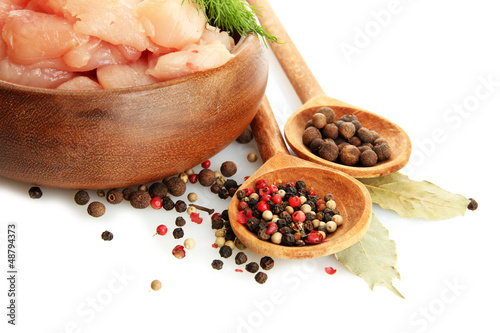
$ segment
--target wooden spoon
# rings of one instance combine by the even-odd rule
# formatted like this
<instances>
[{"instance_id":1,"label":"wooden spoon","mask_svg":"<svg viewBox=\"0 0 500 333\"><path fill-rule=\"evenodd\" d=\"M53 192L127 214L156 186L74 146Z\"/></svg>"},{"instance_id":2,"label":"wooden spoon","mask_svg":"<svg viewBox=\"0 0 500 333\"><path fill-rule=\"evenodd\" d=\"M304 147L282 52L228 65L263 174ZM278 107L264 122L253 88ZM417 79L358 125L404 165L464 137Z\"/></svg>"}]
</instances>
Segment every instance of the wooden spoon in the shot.
<instances>
[{"instance_id":1,"label":"wooden spoon","mask_svg":"<svg viewBox=\"0 0 500 333\"><path fill-rule=\"evenodd\" d=\"M387 119L376 114L327 96L315 78L313 74L295 46L267 0L248 0L249 4L257 7L260 14L259 19L261 23L270 33L278 38L279 43L270 43L272 49L298 95L304 105L292 114L285 125L285 137L292 150L300 157L344 172L356 178L365 178L382 176L399 170L407 164L411 153L411 142L409 137L403 129ZM381 137L386 138L392 150L392 155L390 159L378 163L372 167L353 167L331 162L313 154L302 142L302 136L307 122L317 110L324 105L330 107L335 110L336 119L346 114L355 114L363 126L371 130L377 131Z\"/></svg>"},{"instance_id":2,"label":"wooden spoon","mask_svg":"<svg viewBox=\"0 0 500 333\"><path fill-rule=\"evenodd\" d=\"M251 250L259 254L277 258L296 259L320 257L340 251L352 245L361 239L368 229L371 217L372 204L370 196L365 186L352 177L342 172L290 156L266 96L263 101L251 125L262 158L265 163L249 178L239 188L253 188L256 181L260 179L266 179L268 183L276 185L303 180L309 188L314 188L320 196L330 193L334 195L336 203L344 222L334 233L328 235L323 243L298 247L288 247L261 240L243 225L237 222L238 207L239 199L234 195L229 206L229 217L232 228L237 238Z\"/></svg>"}]
</instances>

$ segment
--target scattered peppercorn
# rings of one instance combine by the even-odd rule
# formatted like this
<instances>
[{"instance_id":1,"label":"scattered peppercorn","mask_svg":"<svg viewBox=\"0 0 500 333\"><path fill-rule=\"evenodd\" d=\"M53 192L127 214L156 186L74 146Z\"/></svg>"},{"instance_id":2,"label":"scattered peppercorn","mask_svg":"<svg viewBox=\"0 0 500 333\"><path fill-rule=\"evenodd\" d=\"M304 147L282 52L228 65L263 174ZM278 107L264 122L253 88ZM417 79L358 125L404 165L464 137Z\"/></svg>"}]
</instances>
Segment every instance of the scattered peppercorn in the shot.
<instances>
[{"instance_id":1,"label":"scattered peppercorn","mask_svg":"<svg viewBox=\"0 0 500 333\"><path fill-rule=\"evenodd\" d=\"M113 238L113 234L110 232L106 230L107 231L105 231L101 234L101 238L105 241L111 241Z\"/></svg>"},{"instance_id":2,"label":"scattered peppercorn","mask_svg":"<svg viewBox=\"0 0 500 333\"><path fill-rule=\"evenodd\" d=\"M260 266L265 270L269 270L273 268L274 266L274 261L271 257L267 256L265 256L261 258L260 262Z\"/></svg>"},{"instance_id":3,"label":"scattered peppercorn","mask_svg":"<svg viewBox=\"0 0 500 333\"><path fill-rule=\"evenodd\" d=\"M231 161L227 161L223 163L222 164L220 168L221 174L226 177L232 177L237 171L237 164Z\"/></svg>"},{"instance_id":4,"label":"scattered peppercorn","mask_svg":"<svg viewBox=\"0 0 500 333\"><path fill-rule=\"evenodd\" d=\"M259 269L259 265L255 262L251 262L245 266L245 268L248 272L252 273L256 273Z\"/></svg>"},{"instance_id":5,"label":"scattered peppercorn","mask_svg":"<svg viewBox=\"0 0 500 333\"><path fill-rule=\"evenodd\" d=\"M185 225L186 223L185 219L183 217L179 216L180 217L177 217L175 221L175 225L181 227Z\"/></svg>"},{"instance_id":6,"label":"scattered peppercorn","mask_svg":"<svg viewBox=\"0 0 500 333\"><path fill-rule=\"evenodd\" d=\"M474 211L478 208L478 204L476 200L472 198L469 198L470 202L467 208L470 210Z\"/></svg>"},{"instance_id":7,"label":"scattered peppercorn","mask_svg":"<svg viewBox=\"0 0 500 333\"><path fill-rule=\"evenodd\" d=\"M215 174L213 170L209 169L203 169L199 172L198 177L198 182L203 186L208 187L212 185L215 181Z\"/></svg>"},{"instance_id":8,"label":"scattered peppercorn","mask_svg":"<svg viewBox=\"0 0 500 333\"><path fill-rule=\"evenodd\" d=\"M135 191L135 190L129 187L122 189L123 198L124 200L129 201L131 196Z\"/></svg>"},{"instance_id":9,"label":"scattered peppercorn","mask_svg":"<svg viewBox=\"0 0 500 333\"><path fill-rule=\"evenodd\" d=\"M97 190L97 192L96 192L99 197L105 197L105 191L103 190Z\"/></svg>"},{"instance_id":10,"label":"scattered peppercorn","mask_svg":"<svg viewBox=\"0 0 500 333\"><path fill-rule=\"evenodd\" d=\"M151 197L157 197L161 199L162 199L167 196L168 192L168 190L167 186L163 183L159 182L154 182L149 188L149 193Z\"/></svg>"},{"instance_id":11,"label":"scattered peppercorn","mask_svg":"<svg viewBox=\"0 0 500 333\"><path fill-rule=\"evenodd\" d=\"M146 184L142 184L138 186L138 190L141 191L145 191L147 192L148 190L148 186Z\"/></svg>"},{"instance_id":12,"label":"scattered peppercorn","mask_svg":"<svg viewBox=\"0 0 500 333\"><path fill-rule=\"evenodd\" d=\"M227 245L222 245L224 246L220 247L219 254L224 258L228 258L232 255L232 251L231 247Z\"/></svg>"},{"instance_id":13,"label":"scattered peppercorn","mask_svg":"<svg viewBox=\"0 0 500 333\"><path fill-rule=\"evenodd\" d=\"M106 197L107 202L112 204L116 204L120 203L123 199L123 193L121 190L117 189L112 189L107 192Z\"/></svg>"},{"instance_id":14,"label":"scattered peppercorn","mask_svg":"<svg viewBox=\"0 0 500 333\"><path fill-rule=\"evenodd\" d=\"M172 252L172 253L177 259L181 259L185 257L185 251L183 246L182 245L179 245L175 246Z\"/></svg>"},{"instance_id":15,"label":"scattered peppercorn","mask_svg":"<svg viewBox=\"0 0 500 333\"><path fill-rule=\"evenodd\" d=\"M41 198L43 194L42 190L38 187L31 187L28 191L29 197L32 199L37 199Z\"/></svg>"},{"instance_id":16,"label":"scattered peppercorn","mask_svg":"<svg viewBox=\"0 0 500 333\"><path fill-rule=\"evenodd\" d=\"M249 143L253 138L253 134L250 128L248 126L238 137L236 140L237 143L244 144Z\"/></svg>"},{"instance_id":17,"label":"scattered peppercorn","mask_svg":"<svg viewBox=\"0 0 500 333\"><path fill-rule=\"evenodd\" d=\"M238 266L239 265L246 263L248 258L244 252L239 252L235 257L235 262Z\"/></svg>"},{"instance_id":18,"label":"scattered peppercorn","mask_svg":"<svg viewBox=\"0 0 500 333\"><path fill-rule=\"evenodd\" d=\"M149 193L146 191L142 190L138 190L133 193L130 197L130 202L133 208L142 209L149 207L151 201L151 197Z\"/></svg>"},{"instance_id":19,"label":"scattered peppercorn","mask_svg":"<svg viewBox=\"0 0 500 333\"><path fill-rule=\"evenodd\" d=\"M171 178L164 179L163 182L167 187L169 193L174 196L177 197L182 196L185 192L187 187L185 182L181 179L177 177L169 177Z\"/></svg>"},{"instance_id":20,"label":"scattered peppercorn","mask_svg":"<svg viewBox=\"0 0 500 333\"><path fill-rule=\"evenodd\" d=\"M80 190L78 191L77 191L74 197L74 201L79 205L85 205L89 202L90 198L90 196L88 192L84 190Z\"/></svg>"},{"instance_id":21,"label":"scattered peppercorn","mask_svg":"<svg viewBox=\"0 0 500 333\"><path fill-rule=\"evenodd\" d=\"M193 249L195 246L195 241L191 238L187 238L184 242L184 247L189 250Z\"/></svg>"},{"instance_id":22,"label":"scattered peppercorn","mask_svg":"<svg viewBox=\"0 0 500 333\"><path fill-rule=\"evenodd\" d=\"M184 237L184 233L183 229L179 227L180 228L175 228L173 231L173 236L175 239L179 239Z\"/></svg>"},{"instance_id":23,"label":"scattered peppercorn","mask_svg":"<svg viewBox=\"0 0 500 333\"><path fill-rule=\"evenodd\" d=\"M163 200L163 208L168 211L169 211L175 208L175 204L172 199L168 196L166 196Z\"/></svg>"},{"instance_id":24,"label":"scattered peppercorn","mask_svg":"<svg viewBox=\"0 0 500 333\"><path fill-rule=\"evenodd\" d=\"M156 291L160 290L162 286L160 281L159 280L156 280L152 281L151 285L151 289L155 291Z\"/></svg>"},{"instance_id":25,"label":"scattered peppercorn","mask_svg":"<svg viewBox=\"0 0 500 333\"><path fill-rule=\"evenodd\" d=\"M213 269L220 270L223 268L223 261L216 259L213 260L211 265Z\"/></svg>"},{"instance_id":26,"label":"scattered peppercorn","mask_svg":"<svg viewBox=\"0 0 500 333\"><path fill-rule=\"evenodd\" d=\"M256 282L260 284L264 284L267 280L268 277L266 273L262 272L258 272L255 276L255 278Z\"/></svg>"},{"instance_id":27,"label":"scattered peppercorn","mask_svg":"<svg viewBox=\"0 0 500 333\"><path fill-rule=\"evenodd\" d=\"M192 192L193 193L189 193L187 197L188 201L193 202L197 201L198 197L197 194Z\"/></svg>"},{"instance_id":28,"label":"scattered peppercorn","mask_svg":"<svg viewBox=\"0 0 500 333\"><path fill-rule=\"evenodd\" d=\"M175 204L175 210L180 213L183 212L185 212L187 210L187 206L185 202L181 200L177 200Z\"/></svg>"},{"instance_id":29,"label":"scattered peppercorn","mask_svg":"<svg viewBox=\"0 0 500 333\"><path fill-rule=\"evenodd\" d=\"M87 210L88 214L92 216L93 217L99 217L105 214L105 206L101 202L95 201L88 205Z\"/></svg>"},{"instance_id":30,"label":"scattered peppercorn","mask_svg":"<svg viewBox=\"0 0 500 333\"><path fill-rule=\"evenodd\" d=\"M247 160L252 163L257 161L258 160L258 156L254 153L249 153L247 156Z\"/></svg>"}]
</instances>

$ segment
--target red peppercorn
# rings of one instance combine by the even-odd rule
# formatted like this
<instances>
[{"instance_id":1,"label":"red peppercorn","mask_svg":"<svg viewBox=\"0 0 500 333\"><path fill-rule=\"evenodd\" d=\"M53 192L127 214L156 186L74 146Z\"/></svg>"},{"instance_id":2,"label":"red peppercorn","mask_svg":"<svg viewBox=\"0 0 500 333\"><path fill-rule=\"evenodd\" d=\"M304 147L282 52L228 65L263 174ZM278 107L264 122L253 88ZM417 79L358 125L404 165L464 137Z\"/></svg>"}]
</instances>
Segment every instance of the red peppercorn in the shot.
<instances>
[{"instance_id":1,"label":"red peppercorn","mask_svg":"<svg viewBox=\"0 0 500 333\"><path fill-rule=\"evenodd\" d=\"M213 215L212 213L211 220L213 220L218 217L219 217L219 218L223 216L219 213L214 213Z\"/></svg>"},{"instance_id":2,"label":"red peppercorn","mask_svg":"<svg viewBox=\"0 0 500 333\"><path fill-rule=\"evenodd\" d=\"M257 210L261 212L263 212L267 210L269 210L269 205L264 201L259 201L259 203L257 205Z\"/></svg>"},{"instance_id":3,"label":"red peppercorn","mask_svg":"<svg viewBox=\"0 0 500 333\"><path fill-rule=\"evenodd\" d=\"M268 183L267 180L263 179L259 179L261 180L257 180L255 184L255 188L258 190L260 190L262 188L268 187Z\"/></svg>"},{"instance_id":4,"label":"red peppercorn","mask_svg":"<svg viewBox=\"0 0 500 333\"><path fill-rule=\"evenodd\" d=\"M273 222L271 222L267 224L268 228L266 231L266 234L269 235L270 235L276 232L277 230L277 224Z\"/></svg>"},{"instance_id":5,"label":"red peppercorn","mask_svg":"<svg viewBox=\"0 0 500 333\"><path fill-rule=\"evenodd\" d=\"M271 199L275 204L280 204L282 203L282 199L280 195L278 194L274 194Z\"/></svg>"},{"instance_id":6,"label":"red peppercorn","mask_svg":"<svg viewBox=\"0 0 500 333\"><path fill-rule=\"evenodd\" d=\"M294 208L300 206L301 202L300 198L297 196L293 196L289 198L289 205Z\"/></svg>"},{"instance_id":7,"label":"red peppercorn","mask_svg":"<svg viewBox=\"0 0 500 333\"><path fill-rule=\"evenodd\" d=\"M202 168L208 169L211 165L211 164L210 160L205 160L207 161L202 162L201 167L202 165Z\"/></svg>"},{"instance_id":8,"label":"red peppercorn","mask_svg":"<svg viewBox=\"0 0 500 333\"><path fill-rule=\"evenodd\" d=\"M308 235L306 242L312 244L318 244L322 242L323 240L323 235L320 233L314 230Z\"/></svg>"},{"instance_id":9,"label":"red peppercorn","mask_svg":"<svg viewBox=\"0 0 500 333\"><path fill-rule=\"evenodd\" d=\"M269 193L272 194L278 192L278 187L275 185L270 185L269 188Z\"/></svg>"},{"instance_id":10,"label":"red peppercorn","mask_svg":"<svg viewBox=\"0 0 500 333\"><path fill-rule=\"evenodd\" d=\"M332 267L325 267L325 272L330 275L331 275L335 274L337 270Z\"/></svg>"},{"instance_id":11,"label":"red peppercorn","mask_svg":"<svg viewBox=\"0 0 500 333\"><path fill-rule=\"evenodd\" d=\"M296 186L296 184L292 182L288 183L287 182L286 186L290 187L290 186L295 188Z\"/></svg>"},{"instance_id":12,"label":"red peppercorn","mask_svg":"<svg viewBox=\"0 0 500 333\"><path fill-rule=\"evenodd\" d=\"M241 211L248 207L248 203L243 201L240 201L238 205L238 210Z\"/></svg>"},{"instance_id":13,"label":"red peppercorn","mask_svg":"<svg viewBox=\"0 0 500 333\"><path fill-rule=\"evenodd\" d=\"M248 220L249 219L253 217L252 214L251 210L248 210L244 211L240 211L237 216L237 219L238 223L242 224L246 224Z\"/></svg>"},{"instance_id":14,"label":"red peppercorn","mask_svg":"<svg viewBox=\"0 0 500 333\"><path fill-rule=\"evenodd\" d=\"M269 194L265 194L260 197L260 201L262 201L266 202L270 200L271 200L271 195Z\"/></svg>"},{"instance_id":15,"label":"red peppercorn","mask_svg":"<svg viewBox=\"0 0 500 333\"><path fill-rule=\"evenodd\" d=\"M309 195L314 195L312 196L316 195L316 190L312 188L311 188L309 192Z\"/></svg>"},{"instance_id":16,"label":"red peppercorn","mask_svg":"<svg viewBox=\"0 0 500 333\"><path fill-rule=\"evenodd\" d=\"M292 220L295 222L304 222L306 218L305 213L303 211L299 210L292 214Z\"/></svg>"},{"instance_id":17,"label":"red peppercorn","mask_svg":"<svg viewBox=\"0 0 500 333\"><path fill-rule=\"evenodd\" d=\"M247 180L251 177L249 176L245 176L244 179L245 182Z\"/></svg>"},{"instance_id":18,"label":"red peppercorn","mask_svg":"<svg viewBox=\"0 0 500 333\"><path fill-rule=\"evenodd\" d=\"M198 178L198 174L194 174L190 175L188 179L190 183L195 184L197 182Z\"/></svg>"},{"instance_id":19,"label":"red peppercorn","mask_svg":"<svg viewBox=\"0 0 500 333\"><path fill-rule=\"evenodd\" d=\"M172 251L172 253L176 258L181 259L185 257L185 251L183 246L181 245L176 245Z\"/></svg>"},{"instance_id":20,"label":"red peppercorn","mask_svg":"<svg viewBox=\"0 0 500 333\"><path fill-rule=\"evenodd\" d=\"M158 227L156 228L156 232L155 236L157 234L161 236L165 235L166 234L168 230L166 226L162 224L163 225L158 225Z\"/></svg>"},{"instance_id":21,"label":"red peppercorn","mask_svg":"<svg viewBox=\"0 0 500 333\"><path fill-rule=\"evenodd\" d=\"M191 221L195 223L200 224L203 222L203 218L200 218L199 213L191 213L190 216Z\"/></svg>"},{"instance_id":22,"label":"red peppercorn","mask_svg":"<svg viewBox=\"0 0 500 333\"><path fill-rule=\"evenodd\" d=\"M158 197L153 197L151 200L151 207L154 209L161 209L163 205L162 199Z\"/></svg>"},{"instance_id":23,"label":"red peppercorn","mask_svg":"<svg viewBox=\"0 0 500 333\"><path fill-rule=\"evenodd\" d=\"M269 187L262 187L264 188L260 188L259 191L259 195L262 196L270 193Z\"/></svg>"}]
</instances>

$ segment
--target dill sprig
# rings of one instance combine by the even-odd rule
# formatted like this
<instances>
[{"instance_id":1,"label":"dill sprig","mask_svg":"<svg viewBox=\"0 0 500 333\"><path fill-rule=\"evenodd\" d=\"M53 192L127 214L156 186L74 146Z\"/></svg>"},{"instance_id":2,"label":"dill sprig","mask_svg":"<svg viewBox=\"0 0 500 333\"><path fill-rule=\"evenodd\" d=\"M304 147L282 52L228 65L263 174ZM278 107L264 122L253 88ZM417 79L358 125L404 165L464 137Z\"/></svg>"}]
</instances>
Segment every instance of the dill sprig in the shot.
<instances>
[{"instance_id":1,"label":"dill sprig","mask_svg":"<svg viewBox=\"0 0 500 333\"><path fill-rule=\"evenodd\" d=\"M229 32L233 34L236 33L243 37L250 33L254 33L272 42L277 42L277 38L269 34L266 29L258 24L256 19L256 15L260 15L256 7L249 5L246 1L240 0L188 0L191 2L196 4L204 13L209 22L222 30Z\"/></svg>"}]
</instances>

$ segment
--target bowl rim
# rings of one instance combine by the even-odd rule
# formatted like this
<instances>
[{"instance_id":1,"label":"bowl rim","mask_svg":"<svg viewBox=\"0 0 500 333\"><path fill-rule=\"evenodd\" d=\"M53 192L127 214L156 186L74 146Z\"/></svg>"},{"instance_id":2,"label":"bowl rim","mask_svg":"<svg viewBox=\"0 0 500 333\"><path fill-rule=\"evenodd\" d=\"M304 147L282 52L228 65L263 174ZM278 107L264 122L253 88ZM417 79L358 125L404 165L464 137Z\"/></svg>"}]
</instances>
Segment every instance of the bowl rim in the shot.
<instances>
[{"instance_id":1,"label":"bowl rim","mask_svg":"<svg viewBox=\"0 0 500 333\"><path fill-rule=\"evenodd\" d=\"M232 62L234 62L238 55L242 53L247 47L250 47L252 40L255 44L255 38L259 42L261 42L254 32L241 36L230 52L234 57L221 66L203 71L197 72L179 77L151 84L132 87L117 88L113 89L89 90L67 90L48 88L33 87L5 81L0 79L0 89L4 89L15 90L30 93L42 94L56 96L72 96L76 95L83 96L96 96L94 97L104 96L112 94L125 94L145 91L159 89L180 84L196 77L202 77L207 76L217 71L223 70L225 67L230 66Z\"/></svg>"}]
</instances>

